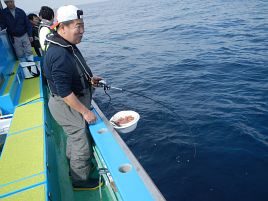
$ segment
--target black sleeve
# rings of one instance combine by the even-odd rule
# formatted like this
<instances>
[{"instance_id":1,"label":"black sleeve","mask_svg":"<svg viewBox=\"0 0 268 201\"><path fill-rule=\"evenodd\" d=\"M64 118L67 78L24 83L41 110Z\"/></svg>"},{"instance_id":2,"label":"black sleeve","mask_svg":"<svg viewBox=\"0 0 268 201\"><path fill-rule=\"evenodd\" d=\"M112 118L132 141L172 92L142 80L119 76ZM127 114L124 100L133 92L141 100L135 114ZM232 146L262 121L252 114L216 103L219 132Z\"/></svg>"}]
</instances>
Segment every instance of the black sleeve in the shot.
<instances>
[{"instance_id":1,"label":"black sleeve","mask_svg":"<svg viewBox=\"0 0 268 201\"><path fill-rule=\"evenodd\" d=\"M50 63L52 64L51 73L52 78L58 95L64 98L72 93L71 84L72 86L72 75L74 70L73 66L74 64L72 59L69 53L63 48L58 48L59 51L58 51L50 57L52 59Z\"/></svg>"}]
</instances>

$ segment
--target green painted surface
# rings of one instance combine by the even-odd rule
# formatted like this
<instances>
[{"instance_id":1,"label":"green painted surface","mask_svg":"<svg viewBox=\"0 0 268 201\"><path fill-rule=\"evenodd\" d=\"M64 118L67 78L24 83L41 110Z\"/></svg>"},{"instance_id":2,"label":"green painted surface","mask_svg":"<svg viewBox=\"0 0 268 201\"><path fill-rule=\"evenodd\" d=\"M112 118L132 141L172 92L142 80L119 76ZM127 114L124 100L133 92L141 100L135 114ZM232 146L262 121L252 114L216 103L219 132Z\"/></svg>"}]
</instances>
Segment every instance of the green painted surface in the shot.
<instances>
[{"instance_id":1,"label":"green painted surface","mask_svg":"<svg viewBox=\"0 0 268 201\"><path fill-rule=\"evenodd\" d=\"M8 135L6 139L4 148L1 154L0 167L1 172L0 181L0 197L5 196L11 193L12 196L5 197L5 200L25 200L31 196L31 191L34 195L39 194L35 199L28 199L29 200L45 200L45 190L43 186L43 192L35 193L36 189L32 191L28 190L25 194L23 189L24 189L34 185L42 183L46 181L45 172L45 150L44 133L43 102L35 102L37 103L23 105L15 108L15 110ZM40 92L39 78L37 79L25 80L22 90L22 95L20 98L27 100L33 100L33 93L38 95L40 98ZM8 93L12 85L11 83L6 89ZM13 77L8 81L12 83L14 80L14 74ZM15 67L16 71L18 67L18 61ZM29 90L30 86L34 90ZM20 192L14 194L14 192Z\"/></svg>"},{"instance_id":2,"label":"green painted surface","mask_svg":"<svg viewBox=\"0 0 268 201\"><path fill-rule=\"evenodd\" d=\"M6 175L0 177L0 195L2 195L19 190L20 189L45 181L44 170L44 135L43 128L36 128L17 134L8 136L6 140L5 146L3 150L0 162L1 175Z\"/></svg>"},{"instance_id":3,"label":"green painted surface","mask_svg":"<svg viewBox=\"0 0 268 201\"><path fill-rule=\"evenodd\" d=\"M30 104L29 104L19 107L16 108L12 121L9 132L11 134L16 132L20 132L22 130L33 128L38 126L42 126L44 125L43 114L43 102L38 102Z\"/></svg>"},{"instance_id":4,"label":"green painted surface","mask_svg":"<svg viewBox=\"0 0 268 201\"><path fill-rule=\"evenodd\" d=\"M22 104L39 99L40 97L40 77L35 77L37 78L25 79L23 83L21 95L19 100L19 104Z\"/></svg>"}]
</instances>

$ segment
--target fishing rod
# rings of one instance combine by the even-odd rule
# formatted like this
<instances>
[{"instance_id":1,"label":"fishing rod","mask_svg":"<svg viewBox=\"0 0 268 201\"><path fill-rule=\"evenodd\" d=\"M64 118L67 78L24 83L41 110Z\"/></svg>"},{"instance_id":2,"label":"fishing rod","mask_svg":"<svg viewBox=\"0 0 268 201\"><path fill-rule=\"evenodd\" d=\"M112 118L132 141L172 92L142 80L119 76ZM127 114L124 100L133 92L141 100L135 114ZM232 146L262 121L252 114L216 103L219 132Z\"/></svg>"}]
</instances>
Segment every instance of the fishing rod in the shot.
<instances>
[{"instance_id":1,"label":"fishing rod","mask_svg":"<svg viewBox=\"0 0 268 201\"><path fill-rule=\"evenodd\" d=\"M113 89L116 90L123 92L125 91L126 92L134 94L138 96L140 96L148 99L160 105L169 110L169 111L175 114L177 115L175 116L179 116L175 113L174 112L174 110L170 108L166 105L160 101L158 101L152 98L142 94L128 90L121 88L115 87L107 84L104 80L100 80L97 86L103 88L106 94L109 96L109 97L111 101L111 98L109 94L108 95L107 90Z\"/></svg>"},{"instance_id":2,"label":"fishing rod","mask_svg":"<svg viewBox=\"0 0 268 201\"><path fill-rule=\"evenodd\" d=\"M135 92L121 88L115 87L107 84L106 81L102 80L101 79L97 85L97 87L103 88L106 95L109 97L109 98L111 102L111 96L106 92L111 89L123 92L127 92L144 98L148 99L162 106L168 110L171 114L181 120L182 123L188 128L189 132L191 135L194 142L193 141L194 149L194 159L196 156L196 144L195 142L193 133L191 128L186 122L183 117L182 117L175 112L174 109L169 106L168 106L162 102L154 99L145 95Z\"/></svg>"}]
</instances>

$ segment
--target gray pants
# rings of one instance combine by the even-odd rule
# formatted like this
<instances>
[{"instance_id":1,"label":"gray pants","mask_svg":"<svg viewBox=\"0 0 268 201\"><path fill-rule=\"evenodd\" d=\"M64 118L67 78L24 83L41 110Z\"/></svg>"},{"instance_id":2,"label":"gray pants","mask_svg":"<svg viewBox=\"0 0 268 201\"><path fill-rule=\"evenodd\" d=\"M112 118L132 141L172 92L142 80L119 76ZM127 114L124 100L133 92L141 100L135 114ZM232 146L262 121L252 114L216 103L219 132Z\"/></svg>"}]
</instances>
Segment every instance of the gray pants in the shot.
<instances>
[{"instance_id":1,"label":"gray pants","mask_svg":"<svg viewBox=\"0 0 268 201\"><path fill-rule=\"evenodd\" d=\"M25 61L30 60L28 61L33 61L33 56L31 44L29 40L28 34L26 33L22 36L18 37L14 37L14 41L13 45L17 56L20 61Z\"/></svg>"},{"instance_id":2,"label":"gray pants","mask_svg":"<svg viewBox=\"0 0 268 201\"><path fill-rule=\"evenodd\" d=\"M70 162L70 170L73 183L79 183L79 181L84 181L88 179L90 173L91 167L92 169L90 160L92 156L91 136L90 136L87 124L81 114L66 104L62 98L58 96L51 96L48 103L49 109L52 115L59 125L61 125L67 136L66 155ZM91 97L89 92L88 94L78 98L84 105L90 108Z\"/></svg>"}]
</instances>

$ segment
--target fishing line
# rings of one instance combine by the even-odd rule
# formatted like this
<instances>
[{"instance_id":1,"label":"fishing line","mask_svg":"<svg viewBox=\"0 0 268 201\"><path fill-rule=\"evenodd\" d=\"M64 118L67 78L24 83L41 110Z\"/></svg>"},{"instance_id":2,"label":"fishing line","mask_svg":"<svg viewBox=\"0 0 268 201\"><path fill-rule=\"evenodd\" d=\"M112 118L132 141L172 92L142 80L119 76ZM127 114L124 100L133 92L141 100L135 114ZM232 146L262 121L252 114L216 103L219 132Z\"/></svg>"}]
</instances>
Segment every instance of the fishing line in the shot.
<instances>
[{"instance_id":1,"label":"fishing line","mask_svg":"<svg viewBox=\"0 0 268 201\"><path fill-rule=\"evenodd\" d=\"M148 99L160 105L165 108L174 116L181 120L181 121L184 125L189 131L189 132L192 137L194 149L194 159L196 156L196 145L194 137L194 135L191 128L186 122L183 117L182 117L175 112L174 109L166 105L162 102L154 99L150 97L137 92L132 91L120 88L107 85L104 81L100 83L99 87L103 87L105 94L109 96L109 105L111 101L112 100L110 95L106 92L110 89L118 90L119 91L123 92L127 92L138 96L141 97Z\"/></svg>"}]
</instances>

